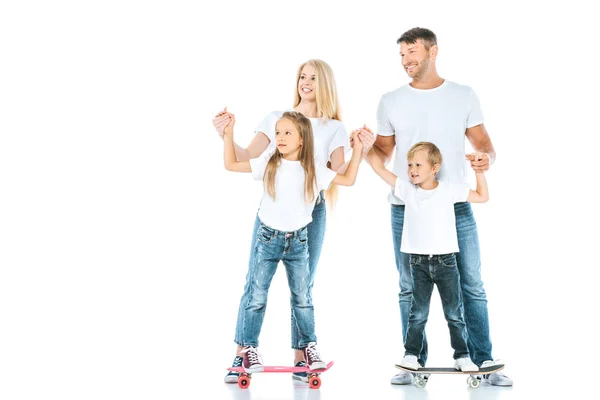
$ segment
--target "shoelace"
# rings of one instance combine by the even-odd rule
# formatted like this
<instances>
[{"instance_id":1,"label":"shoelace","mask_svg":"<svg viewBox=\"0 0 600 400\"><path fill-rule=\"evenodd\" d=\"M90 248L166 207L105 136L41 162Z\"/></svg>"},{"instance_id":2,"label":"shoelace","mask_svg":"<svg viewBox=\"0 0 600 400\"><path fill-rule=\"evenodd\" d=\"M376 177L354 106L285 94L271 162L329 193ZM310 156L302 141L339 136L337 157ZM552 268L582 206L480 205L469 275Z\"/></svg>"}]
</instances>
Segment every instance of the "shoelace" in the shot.
<instances>
[{"instance_id":1,"label":"shoelace","mask_svg":"<svg viewBox=\"0 0 600 400\"><path fill-rule=\"evenodd\" d=\"M233 365L233 367L238 367L242 365L243 359L243 358L238 356L238 357L235 358Z\"/></svg>"},{"instance_id":2,"label":"shoelace","mask_svg":"<svg viewBox=\"0 0 600 400\"><path fill-rule=\"evenodd\" d=\"M316 347L310 345L306 348L308 356L312 361L320 361L320 358L317 350Z\"/></svg>"},{"instance_id":3,"label":"shoelace","mask_svg":"<svg viewBox=\"0 0 600 400\"><path fill-rule=\"evenodd\" d=\"M250 363L251 364L258 364L262 363L259 360L260 357L255 347L248 347L248 348L243 350L242 353L247 353Z\"/></svg>"}]
</instances>

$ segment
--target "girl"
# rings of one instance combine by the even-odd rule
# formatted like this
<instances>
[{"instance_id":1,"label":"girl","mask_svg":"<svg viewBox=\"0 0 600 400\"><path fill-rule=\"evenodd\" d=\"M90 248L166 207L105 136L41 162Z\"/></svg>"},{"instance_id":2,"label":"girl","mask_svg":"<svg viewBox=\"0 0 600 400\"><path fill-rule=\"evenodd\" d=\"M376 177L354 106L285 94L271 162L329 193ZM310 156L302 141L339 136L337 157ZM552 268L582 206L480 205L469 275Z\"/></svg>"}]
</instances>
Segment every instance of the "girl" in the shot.
<instances>
[{"instance_id":1,"label":"girl","mask_svg":"<svg viewBox=\"0 0 600 400\"><path fill-rule=\"evenodd\" d=\"M335 172L345 163L345 153L349 150L348 135L341 120L335 80L332 70L328 64L320 60L310 60L300 65L297 73L293 109L307 117L311 122L314 135L315 161L321 165L327 165ZM312 222L308 225L309 249L309 293L311 297L316 269L319 260L325 233L326 219L325 192L321 191L318 196L320 200L313 209ZM256 134L248 147L244 149L235 144L235 153L237 160L242 161L257 157L267 149L273 151L275 144L275 123L282 115L283 111L275 111L266 116L256 129ZM304 356L299 346L299 336L296 318L292 307L292 347L295 351L294 365L305 366ZM224 127L228 124L231 118L225 109L214 118L213 125L222 136ZM241 333L244 325L242 308L240 307L236 330L235 341L238 345L242 342ZM327 201L332 205L335 199L335 186L327 191ZM373 145L374 136L363 134L362 142L367 146ZM231 372L224 378L226 382L237 383L238 374ZM255 222L251 250L253 248L260 221L257 215ZM308 381L306 373L296 373L292 375L294 379ZM237 367L242 357L236 357L232 365Z\"/></svg>"},{"instance_id":2,"label":"girl","mask_svg":"<svg viewBox=\"0 0 600 400\"><path fill-rule=\"evenodd\" d=\"M240 307L242 325L240 335L241 340L236 339L240 359L233 363L243 366L246 372L257 372L263 370L262 360L257 350L259 336L263 321L269 287L279 262L282 261L286 269L292 304L298 330L298 345L310 370L326 368L326 363L322 361L316 348L316 339L314 325L314 312L310 292L309 243L308 230L315 203L321 201L320 191L328 189L331 183L352 187L355 181L362 154L363 143L355 137L352 157L344 174L339 174L316 162L314 154L314 140L311 122L299 112L284 112L275 125L275 140L276 148L273 153L241 162L236 159L233 135L234 116L228 112L229 121L223 131L225 168L231 171L252 173L254 179L264 181L264 194L258 214L258 227L245 288Z\"/></svg>"}]
</instances>

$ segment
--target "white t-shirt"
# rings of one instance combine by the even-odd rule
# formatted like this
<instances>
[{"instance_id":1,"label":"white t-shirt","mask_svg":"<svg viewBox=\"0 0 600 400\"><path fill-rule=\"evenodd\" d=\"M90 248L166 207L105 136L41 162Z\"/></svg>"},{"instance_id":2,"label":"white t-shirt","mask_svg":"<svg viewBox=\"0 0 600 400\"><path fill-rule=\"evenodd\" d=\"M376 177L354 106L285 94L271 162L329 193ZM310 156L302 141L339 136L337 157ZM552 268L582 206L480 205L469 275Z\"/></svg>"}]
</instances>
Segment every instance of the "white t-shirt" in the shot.
<instances>
[{"instance_id":1,"label":"white t-shirt","mask_svg":"<svg viewBox=\"0 0 600 400\"><path fill-rule=\"evenodd\" d=\"M403 200L406 205L405 210L402 236L401 241L401 252L411 254L434 255L454 253L459 251L454 210L454 203L466 201L470 191L469 183L455 184L439 181L436 189L428 190L423 190L419 186L397 178L394 190L395 196Z\"/></svg>"},{"instance_id":2,"label":"white t-shirt","mask_svg":"<svg viewBox=\"0 0 600 400\"><path fill-rule=\"evenodd\" d=\"M281 158L281 163L277 170L275 177L275 200L270 196L265 187L258 215L259 219L268 226L274 229L286 232L295 231L309 224L312 220L312 213L320 191L328 189L337 173L320 164L315 163L315 170L317 183L315 189L313 202L307 203L304 196L305 173L300 161L289 161ZM265 170L271 154L263 153L260 157L250 160L252 176L255 180L263 180Z\"/></svg>"},{"instance_id":3,"label":"white t-shirt","mask_svg":"<svg viewBox=\"0 0 600 400\"><path fill-rule=\"evenodd\" d=\"M440 87L427 90L415 89L408 84L382 96L377 112L378 128L378 135L387 136L395 135L396 149L392 171L402 180L408 181L407 153L414 144L423 141L432 142L440 149L443 160L441 168L437 175L438 179L451 183L467 183L467 162L465 158L465 130L483 123L483 118L478 99L474 91L469 87L446 80ZM393 189L387 199L393 204L404 204L393 193Z\"/></svg>"},{"instance_id":4,"label":"white t-shirt","mask_svg":"<svg viewBox=\"0 0 600 400\"><path fill-rule=\"evenodd\" d=\"M324 122L319 118L309 118L313 129L314 141L315 161L322 165L326 165L330 160L330 155L338 148L343 146L344 156L351 150L349 142L349 136L344 127L341 121L331 119ZM276 123L281 117L284 111L273 111L264 118L255 130L255 133L262 132L269 138L270 143L265 152L272 155L276 148Z\"/></svg>"}]
</instances>

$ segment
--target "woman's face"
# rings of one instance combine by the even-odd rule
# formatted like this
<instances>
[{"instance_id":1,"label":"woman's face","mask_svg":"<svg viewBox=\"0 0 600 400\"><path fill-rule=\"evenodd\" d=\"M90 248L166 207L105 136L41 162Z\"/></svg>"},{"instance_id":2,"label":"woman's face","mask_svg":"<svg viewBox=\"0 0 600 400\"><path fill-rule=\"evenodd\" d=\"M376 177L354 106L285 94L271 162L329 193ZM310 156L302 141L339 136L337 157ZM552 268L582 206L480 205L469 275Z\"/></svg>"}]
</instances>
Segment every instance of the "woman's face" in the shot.
<instances>
[{"instance_id":1,"label":"woman's face","mask_svg":"<svg viewBox=\"0 0 600 400\"><path fill-rule=\"evenodd\" d=\"M315 101L316 99L317 81L316 72L312 65L307 64L303 68L300 75L298 82L298 92L302 100Z\"/></svg>"}]
</instances>

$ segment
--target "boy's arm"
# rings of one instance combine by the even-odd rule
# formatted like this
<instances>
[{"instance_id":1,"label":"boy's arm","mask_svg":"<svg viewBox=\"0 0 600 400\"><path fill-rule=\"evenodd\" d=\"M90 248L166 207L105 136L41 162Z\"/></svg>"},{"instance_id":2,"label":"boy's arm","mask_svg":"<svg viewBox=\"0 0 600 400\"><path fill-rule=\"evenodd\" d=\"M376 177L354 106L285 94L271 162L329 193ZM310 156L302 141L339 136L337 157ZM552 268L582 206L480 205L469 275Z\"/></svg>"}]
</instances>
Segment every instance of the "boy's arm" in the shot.
<instances>
[{"instance_id":1,"label":"boy's arm","mask_svg":"<svg viewBox=\"0 0 600 400\"><path fill-rule=\"evenodd\" d=\"M477 183L476 190L470 190L469 194L467 198L467 202L474 203L483 203L489 201L489 195L487 183L484 173L476 173L476 181Z\"/></svg>"},{"instance_id":2,"label":"boy's arm","mask_svg":"<svg viewBox=\"0 0 600 400\"><path fill-rule=\"evenodd\" d=\"M367 159L369 163L372 167L375 172L387 183L392 187L395 187L396 183L397 176L386 168L382 159L376 151L370 151L367 155Z\"/></svg>"}]
</instances>

